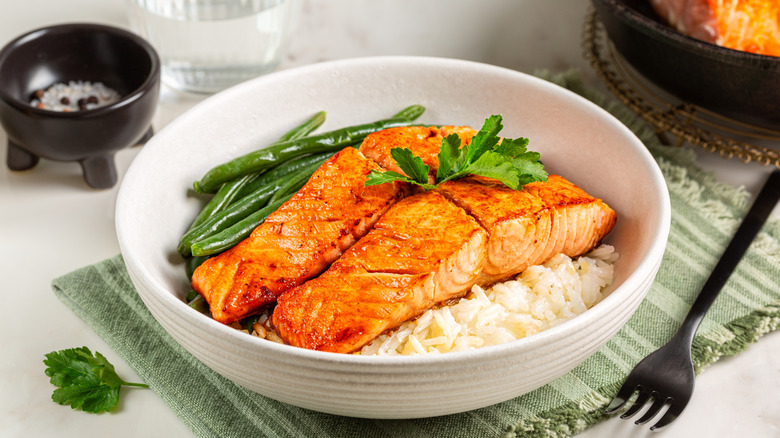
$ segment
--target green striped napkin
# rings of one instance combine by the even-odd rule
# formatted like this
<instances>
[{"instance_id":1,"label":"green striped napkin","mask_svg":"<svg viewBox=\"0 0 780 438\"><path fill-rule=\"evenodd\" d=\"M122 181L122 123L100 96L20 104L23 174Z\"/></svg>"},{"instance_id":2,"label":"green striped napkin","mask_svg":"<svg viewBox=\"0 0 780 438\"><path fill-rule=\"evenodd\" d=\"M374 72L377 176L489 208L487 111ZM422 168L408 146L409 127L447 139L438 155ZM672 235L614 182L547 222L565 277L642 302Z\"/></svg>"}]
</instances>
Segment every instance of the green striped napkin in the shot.
<instances>
[{"instance_id":1,"label":"green striped napkin","mask_svg":"<svg viewBox=\"0 0 780 438\"><path fill-rule=\"evenodd\" d=\"M129 279L120 255L58 278L52 283L55 293L96 331L178 415L199 437L297 436L342 437L353 435L364 437L493 436L552 437L572 435L607 417L602 413L627 374L640 359L664 343L675 331L746 211L747 192L720 183L696 167L691 150L659 146L651 131L623 108L584 88L576 72L545 77L592 99L619 117L645 141L665 175L672 199L672 222L669 244L656 281L638 311L613 340L583 364L557 380L527 395L493 406L461 414L417 420L364 420L318 413L277 402L244 389L213 372L173 341L146 309ZM735 355L763 334L780 327L780 223L773 221L764 228L700 327L694 342L694 362L698 371L725 355Z\"/></svg>"}]
</instances>

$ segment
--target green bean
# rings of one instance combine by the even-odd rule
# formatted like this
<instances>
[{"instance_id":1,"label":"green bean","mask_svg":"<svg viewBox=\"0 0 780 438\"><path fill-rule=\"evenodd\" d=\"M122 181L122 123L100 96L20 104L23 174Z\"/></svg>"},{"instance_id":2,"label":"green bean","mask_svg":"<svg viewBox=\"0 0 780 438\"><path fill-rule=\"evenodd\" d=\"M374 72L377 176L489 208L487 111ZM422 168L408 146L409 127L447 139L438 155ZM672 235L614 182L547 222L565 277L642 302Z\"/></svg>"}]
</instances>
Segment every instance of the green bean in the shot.
<instances>
[{"instance_id":1,"label":"green bean","mask_svg":"<svg viewBox=\"0 0 780 438\"><path fill-rule=\"evenodd\" d=\"M208 304L204 298L200 295L199 295L188 303L189 306L199 312L204 314L208 314L210 309Z\"/></svg>"},{"instance_id":2,"label":"green bean","mask_svg":"<svg viewBox=\"0 0 780 438\"><path fill-rule=\"evenodd\" d=\"M186 260L186 269L187 277L191 279L194 272L202 263L210 257L206 256L202 257L192 257ZM190 301L191 299L186 300Z\"/></svg>"},{"instance_id":3,"label":"green bean","mask_svg":"<svg viewBox=\"0 0 780 438\"><path fill-rule=\"evenodd\" d=\"M254 330L254 324L258 322L261 316L261 314L254 314L256 315L251 315L240 320L240 322L241 326L251 334Z\"/></svg>"},{"instance_id":4,"label":"green bean","mask_svg":"<svg viewBox=\"0 0 780 438\"><path fill-rule=\"evenodd\" d=\"M307 136L323 124L326 118L326 111L319 111L304 123L294 128L281 136L278 142L283 142L293 140Z\"/></svg>"},{"instance_id":5,"label":"green bean","mask_svg":"<svg viewBox=\"0 0 780 438\"><path fill-rule=\"evenodd\" d=\"M194 242L205 239L222 231L232 226L273 200L277 200L282 196L298 190L328 157L320 157L318 161L311 163L306 167L291 175L287 175L259 188L256 192L246 196L219 213L213 216L183 236L178 251L184 256L189 256L192 252L191 247Z\"/></svg>"},{"instance_id":6,"label":"green bean","mask_svg":"<svg viewBox=\"0 0 780 438\"><path fill-rule=\"evenodd\" d=\"M197 225L209 216L222 210L228 205L232 203L234 199L239 199L238 195L240 194L243 187L260 177L260 173L252 173L223 184L204 210L203 218L197 217L193 225ZM297 126L281 136L279 140L274 143L279 143L294 140L305 137L315 130L324 123L326 116L326 111L319 111L301 125Z\"/></svg>"},{"instance_id":7,"label":"green bean","mask_svg":"<svg viewBox=\"0 0 780 438\"><path fill-rule=\"evenodd\" d=\"M254 192L263 186L268 184L273 181L290 175L298 172L314 163L321 163L335 154L335 152L326 152L326 153L310 155L293 159L271 169L249 184L237 195L236 199L240 199Z\"/></svg>"},{"instance_id":8,"label":"green bean","mask_svg":"<svg viewBox=\"0 0 780 438\"><path fill-rule=\"evenodd\" d=\"M191 248L193 256L203 256L216 254L224 251L234 246L241 241L247 238L252 232L258 226L283 203L294 195L290 194L259 210L227 229L206 239L193 243Z\"/></svg>"},{"instance_id":9,"label":"green bean","mask_svg":"<svg viewBox=\"0 0 780 438\"><path fill-rule=\"evenodd\" d=\"M391 119L397 119L395 118L401 119L414 120L424 113L425 107L418 105L412 105L406 108L405 108L396 114L391 117Z\"/></svg>"},{"instance_id":10,"label":"green bean","mask_svg":"<svg viewBox=\"0 0 780 438\"><path fill-rule=\"evenodd\" d=\"M391 118L361 125L357 125L299 139L280 143L243 155L209 170L201 179L193 184L196 191L203 193L209 193L225 182L249 173L265 170L291 158L314 153L333 152L358 143L370 133L383 129L400 126L410 126L413 119L405 118Z\"/></svg>"},{"instance_id":11,"label":"green bean","mask_svg":"<svg viewBox=\"0 0 780 438\"><path fill-rule=\"evenodd\" d=\"M186 257L191 255L191 246L193 242L200 240L217 233L231 226L260 208L264 207L276 191L286 183L288 178L284 178L272 182L262 187L255 192L230 205L228 208L204 221L204 222L193 228L182 236L178 250L181 255Z\"/></svg>"},{"instance_id":12,"label":"green bean","mask_svg":"<svg viewBox=\"0 0 780 438\"><path fill-rule=\"evenodd\" d=\"M199 295L194 289L190 289L190 290L185 297L184 301L187 303L191 302L193 300Z\"/></svg>"},{"instance_id":13,"label":"green bean","mask_svg":"<svg viewBox=\"0 0 780 438\"><path fill-rule=\"evenodd\" d=\"M310 155L288 162L281 166L276 167L261 175L257 173L251 173L235 180L225 183L203 209L184 235L189 234L208 219L227 209L247 196L274 182L279 179L305 168L314 163L321 164L335 153L327 152L323 154Z\"/></svg>"},{"instance_id":14,"label":"green bean","mask_svg":"<svg viewBox=\"0 0 780 438\"><path fill-rule=\"evenodd\" d=\"M243 176L235 180L224 183L217 192L202 209L187 231L188 232L202 223L207 219L217 213L223 210L235 200L237 196L246 185L258 178L259 173L252 173Z\"/></svg>"},{"instance_id":15,"label":"green bean","mask_svg":"<svg viewBox=\"0 0 780 438\"><path fill-rule=\"evenodd\" d=\"M302 169L299 173L288 179L285 184L280 187L274 194L268 202L270 204L274 203L285 196L295 193L303 187L317 169L321 166L322 162L316 162L306 168Z\"/></svg>"},{"instance_id":16,"label":"green bean","mask_svg":"<svg viewBox=\"0 0 780 438\"><path fill-rule=\"evenodd\" d=\"M218 191L204 207L192 223L187 231L188 232L215 214L223 210L236 199L240 199L240 195L244 187L258 178L261 174L257 172L245 175L232 181L227 182L221 185ZM301 125L297 126L280 137L276 143L293 140L304 137L312 132L324 123L326 115L325 111L319 111Z\"/></svg>"}]
</instances>

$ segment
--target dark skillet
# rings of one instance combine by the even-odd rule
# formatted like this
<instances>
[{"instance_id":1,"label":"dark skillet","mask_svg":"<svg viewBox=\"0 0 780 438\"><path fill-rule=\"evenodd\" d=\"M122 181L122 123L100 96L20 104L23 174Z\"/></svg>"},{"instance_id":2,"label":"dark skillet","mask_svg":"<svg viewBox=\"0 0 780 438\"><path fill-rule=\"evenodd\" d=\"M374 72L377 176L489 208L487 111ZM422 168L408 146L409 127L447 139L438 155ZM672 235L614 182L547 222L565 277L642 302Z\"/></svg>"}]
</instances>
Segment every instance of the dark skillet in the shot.
<instances>
[{"instance_id":1,"label":"dark skillet","mask_svg":"<svg viewBox=\"0 0 780 438\"><path fill-rule=\"evenodd\" d=\"M780 129L780 57L760 55L729 49L691 38L678 32L664 23L652 9L647 0L592 0L598 15L617 50L637 71L663 89L683 100L737 120L773 129Z\"/></svg>"}]
</instances>

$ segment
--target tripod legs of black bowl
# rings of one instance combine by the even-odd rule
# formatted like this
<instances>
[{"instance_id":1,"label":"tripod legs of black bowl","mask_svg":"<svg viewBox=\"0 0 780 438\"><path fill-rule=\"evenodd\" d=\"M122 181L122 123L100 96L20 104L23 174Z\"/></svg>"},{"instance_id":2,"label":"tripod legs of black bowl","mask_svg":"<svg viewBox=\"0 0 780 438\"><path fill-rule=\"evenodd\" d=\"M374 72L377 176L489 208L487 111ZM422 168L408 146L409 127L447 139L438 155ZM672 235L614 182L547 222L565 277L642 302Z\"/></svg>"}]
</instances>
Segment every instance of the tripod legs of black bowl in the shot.
<instances>
[{"instance_id":1,"label":"tripod legs of black bowl","mask_svg":"<svg viewBox=\"0 0 780 438\"><path fill-rule=\"evenodd\" d=\"M143 136L135 143L135 146L142 145L149 141L153 136L154 135L154 131L153 126L150 126Z\"/></svg>"},{"instance_id":2,"label":"tripod legs of black bowl","mask_svg":"<svg viewBox=\"0 0 780 438\"><path fill-rule=\"evenodd\" d=\"M113 187L116 183L117 179L117 173L114 160L114 153L109 154L97 155L79 161L82 168L84 179L90 187L101 189Z\"/></svg>"},{"instance_id":3,"label":"tripod legs of black bowl","mask_svg":"<svg viewBox=\"0 0 780 438\"><path fill-rule=\"evenodd\" d=\"M80 161L86 183L94 188L111 188L116 184L117 178L117 173L114 160L114 154L112 153L88 158ZM134 145L141 145L147 142L154 134L153 127L150 126L143 136Z\"/></svg>"},{"instance_id":4,"label":"tripod legs of black bowl","mask_svg":"<svg viewBox=\"0 0 780 438\"><path fill-rule=\"evenodd\" d=\"M21 171L30 169L37 165L39 158L38 156L29 152L19 145L9 139L8 141L7 154L7 165L9 169L16 171Z\"/></svg>"},{"instance_id":5,"label":"tripod legs of black bowl","mask_svg":"<svg viewBox=\"0 0 780 438\"><path fill-rule=\"evenodd\" d=\"M85 182L92 188L101 189L112 188L116 183L118 178L114 158L115 152L111 151L102 154L98 154L77 160L81 166ZM17 171L22 171L30 169L37 165L40 157L33 153L23 146L9 139L7 151L7 166L10 170ZM141 145L147 142L155 134L151 125L141 138L132 145Z\"/></svg>"}]
</instances>

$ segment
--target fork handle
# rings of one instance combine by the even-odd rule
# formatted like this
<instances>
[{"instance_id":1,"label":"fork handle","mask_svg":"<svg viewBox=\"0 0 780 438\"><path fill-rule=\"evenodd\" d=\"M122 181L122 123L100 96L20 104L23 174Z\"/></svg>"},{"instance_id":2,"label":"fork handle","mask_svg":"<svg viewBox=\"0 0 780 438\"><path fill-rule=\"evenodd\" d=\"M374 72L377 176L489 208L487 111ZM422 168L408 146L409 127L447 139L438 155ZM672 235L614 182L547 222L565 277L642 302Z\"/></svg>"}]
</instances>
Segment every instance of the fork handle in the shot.
<instances>
[{"instance_id":1,"label":"fork handle","mask_svg":"<svg viewBox=\"0 0 780 438\"><path fill-rule=\"evenodd\" d=\"M738 229L699 294L682 324L678 334L686 337L690 344L699 325L704 316L714 301L772 211L780 196L780 169L776 169L770 175Z\"/></svg>"}]
</instances>

